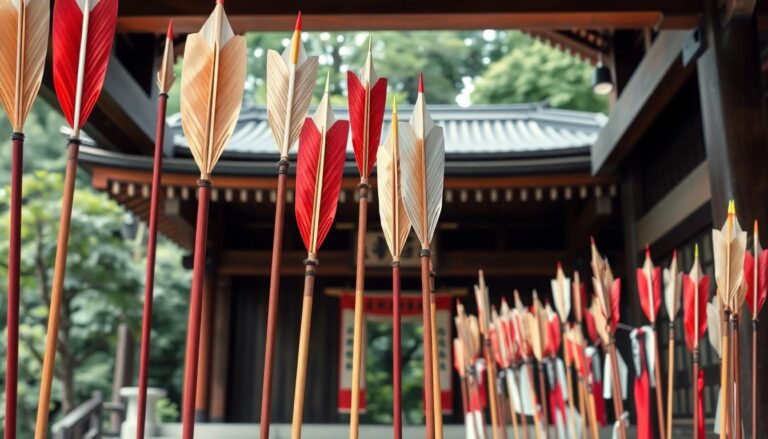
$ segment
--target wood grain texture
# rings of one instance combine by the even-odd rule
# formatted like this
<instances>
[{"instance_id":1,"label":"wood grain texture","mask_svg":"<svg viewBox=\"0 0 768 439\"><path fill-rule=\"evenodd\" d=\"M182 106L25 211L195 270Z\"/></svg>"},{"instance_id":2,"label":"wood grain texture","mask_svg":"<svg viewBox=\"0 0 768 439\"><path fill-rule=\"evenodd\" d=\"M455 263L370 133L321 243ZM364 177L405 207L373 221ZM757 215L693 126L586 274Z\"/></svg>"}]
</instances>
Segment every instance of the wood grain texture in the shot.
<instances>
[{"instance_id":1,"label":"wood grain texture","mask_svg":"<svg viewBox=\"0 0 768 439\"><path fill-rule=\"evenodd\" d=\"M0 74L0 102L6 111L14 132L22 132L25 120L37 95L41 85L48 44L50 17L49 2L42 0L29 0L18 2L10 0L0 0L0 35Z\"/></svg>"}]
</instances>

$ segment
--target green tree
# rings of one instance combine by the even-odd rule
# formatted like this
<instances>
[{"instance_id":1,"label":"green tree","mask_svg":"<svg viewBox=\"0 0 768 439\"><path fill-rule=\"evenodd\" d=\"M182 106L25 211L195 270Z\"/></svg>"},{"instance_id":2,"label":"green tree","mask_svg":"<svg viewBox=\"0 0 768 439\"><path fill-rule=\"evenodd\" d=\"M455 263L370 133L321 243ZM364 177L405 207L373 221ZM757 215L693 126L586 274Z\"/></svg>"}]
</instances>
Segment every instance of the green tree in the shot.
<instances>
[{"instance_id":1,"label":"green tree","mask_svg":"<svg viewBox=\"0 0 768 439\"><path fill-rule=\"evenodd\" d=\"M607 111L607 99L594 94L591 88L591 76L593 67L589 63L530 37L518 31L510 32L506 40L506 45L509 49L505 55L490 65L487 70L476 82L476 88L472 95L472 103L517 103L541 101L547 100L553 107L589 111Z\"/></svg>"},{"instance_id":2,"label":"green tree","mask_svg":"<svg viewBox=\"0 0 768 439\"><path fill-rule=\"evenodd\" d=\"M140 272L131 257L130 246L122 235L125 212L105 195L78 189L75 195L69 246L69 252L57 352L52 410L57 413L67 413L94 390L101 390L107 394L110 386L117 327L122 322L127 322L136 328L141 311L136 292L140 290ZM24 177L22 224L22 276L21 283L19 412L23 419L22 428L32 426L34 420L50 297L63 180L60 174L39 171ZM8 236L8 190L0 191L0 235ZM7 284L7 246L0 247L0 283ZM6 335L2 336L1 344L5 349Z\"/></svg>"}]
</instances>

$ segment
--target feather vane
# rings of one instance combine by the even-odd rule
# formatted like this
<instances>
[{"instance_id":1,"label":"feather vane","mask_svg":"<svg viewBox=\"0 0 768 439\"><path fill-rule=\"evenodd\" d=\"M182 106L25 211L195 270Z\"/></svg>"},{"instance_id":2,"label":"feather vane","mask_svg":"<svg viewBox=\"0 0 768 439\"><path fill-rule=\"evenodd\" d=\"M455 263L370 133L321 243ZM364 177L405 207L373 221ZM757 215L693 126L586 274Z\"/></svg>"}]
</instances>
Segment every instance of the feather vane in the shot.
<instances>
[{"instance_id":1,"label":"feather vane","mask_svg":"<svg viewBox=\"0 0 768 439\"><path fill-rule=\"evenodd\" d=\"M438 221L442 207L445 160L445 142L442 128L434 125L427 110L424 94L420 92L410 123L416 136L417 141L410 145L402 145L403 171L402 175L403 197L405 208L423 248L428 249L431 243Z\"/></svg>"},{"instance_id":2,"label":"feather vane","mask_svg":"<svg viewBox=\"0 0 768 439\"><path fill-rule=\"evenodd\" d=\"M0 102L5 110L15 132L22 132L25 121L41 86L47 49L50 15L50 2L43 0L0 0L0 35Z\"/></svg>"},{"instance_id":3,"label":"feather vane","mask_svg":"<svg viewBox=\"0 0 768 439\"><path fill-rule=\"evenodd\" d=\"M755 257L751 252L746 252L744 269L745 281L747 285L746 300L748 307L755 321L765 303L768 292L768 250L763 250L759 241L759 235L757 222L755 222L753 240L754 238L753 248Z\"/></svg>"},{"instance_id":4,"label":"feather vane","mask_svg":"<svg viewBox=\"0 0 768 439\"><path fill-rule=\"evenodd\" d=\"M407 240L411 225L403 203L401 180L401 166L400 149L402 144L415 143L416 139L409 124L397 121L396 102L393 111L393 122L391 131L385 143L377 150L377 178L379 210L383 233L389 249L395 260L399 260L401 254Z\"/></svg>"},{"instance_id":5,"label":"feather vane","mask_svg":"<svg viewBox=\"0 0 768 439\"><path fill-rule=\"evenodd\" d=\"M637 285L640 301L641 308L648 319L652 324L655 323L661 303L661 269L658 267L654 267L650 257L650 252L647 247L645 261L642 268L637 268Z\"/></svg>"},{"instance_id":6,"label":"feather vane","mask_svg":"<svg viewBox=\"0 0 768 439\"><path fill-rule=\"evenodd\" d=\"M298 226L307 251L312 255L316 254L330 230L334 220L340 191L348 133L348 122L344 120L335 121L330 106L327 88L326 92L313 118L307 118L301 133L297 170L295 210Z\"/></svg>"},{"instance_id":7,"label":"feather vane","mask_svg":"<svg viewBox=\"0 0 768 439\"><path fill-rule=\"evenodd\" d=\"M567 320L571 310L571 282L569 278L565 276L561 264L558 263L556 275L555 279L551 279L551 286L554 303L561 322L565 323Z\"/></svg>"},{"instance_id":8,"label":"feather vane","mask_svg":"<svg viewBox=\"0 0 768 439\"><path fill-rule=\"evenodd\" d=\"M160 69L157 74L157 83L159 92L167 94L170 90L175 82L176 78L174 71L174 50L173 33L172 20L169 24L166 36L166 44L165 46Z\"/></svg>"},{"instance_id":9,"label":"feather vane","mask_svg":"<svg viewBox=\"0 0 768 439\"><path fill-rule=\"evenodd\" d=\"M298 16L296 28L292 38L292 43L281 55L270 49L267 54L267 73L266 78L268 123L282 158L287 159L289 152L299 138L308 112L312 94L312 90L316 82L318 60L316 56L308 57L301 42L301 15Z\"/></svg>"},{"instance_id":10,"label":"feather vane","mask_svg":"<svg viewBox=\"0 0 768 439\"><path fill-rule=\"evenodd\" d=\"M741 228L737 218L733 201L729 204L728 217L722 229L712 231L714 255L715 275L718 290L724 303L725 308L735 313L739 313L746 291L744 283L744 263L746 248L747 234Z\"/></svg>"},{"instance_id":11,"label":"feather vane","mask_svg":"<svg viewBox=\"0 0 768 439\"><path fill-rule=\"evenodd\" d=\"M707 314L706 318L707 322L707 330L709 341L719 358L722 358L722 336L721 338L722 330L721 323L722 319L721 315L723 311L722 308L722 301L716 297L712 301L707 303Z\"/></svg>"},{"instance_id":12,"label":"feather vane","mask_svg":"<svg viewBox=\"0 0 768 439\"><path fill-rule=\"evenodd\" d=\"M664 291L665 307L670 321L674 321L676 316L679 311L681 305L682 273L679 272L678 263L677 252L674 250L670 267L663 270L664 284Z\"/></svg>"},{"instance_id":13,"label":"feather vane","mask_svg":"<svg viewBox=\"0 0 768 439\"><path fill-rule=\"evenodd\" d=\"M212 172L235 128L242 103L246 70L246 42L243 36L235 36L221 4L217 3L215 10L198 33L190 34L187 38L182 69L181 117L183 130L194 158L200 170L202 179L209 179Z\"/></svg>"},{"instance_id":14,"label":"feather vane","mask_svg":"<svg viewBox=\"0 0 768 439\"><path fill-rule=\"evenodd\" d=\"M53 74L55 90L64 115L75 134L79 134L79 130L85 124L97 101L102 89L107 68L115 31L118 7L118 0L84 0L82 6L77 0L59 0L55 2L53 14ZM82 79L82 90L78 89L79 75ZM83 35L85 39L85 48L81 48ZM84 70L79 73L81 62Z\"/></svg>"},{"instance_id":15,"label":"feather vane","mask_svg":"<svg viewBox=\"0 0 768 439\"><path fill-rule=\"evenodd\" d=\"M692 275L683 275L684 315L685 337L688 348L692 351L698 347L698 342L704 335L707 329L707 317L706 319L710 281L709 276L702 276L698 279ZM696 307L696 296L698 292L698 311ZM696 325L698 320L698 332Z\"/></svg>"},{"instance_id":16,"label":"feather vane","mask_svg":"<svg viewBox=\"0 0 768 439\"><path fill-rule=\"evenodd\" d=\"M369 177L375 163L381 136L386 98L387 84L387 78L377 78L373 65L370 41L365 68L360 79L355 73L349 71L347 75L348 82L349 112L352 142L356 161L361 177L365 179Z\"/></svg>"}]
</instances>

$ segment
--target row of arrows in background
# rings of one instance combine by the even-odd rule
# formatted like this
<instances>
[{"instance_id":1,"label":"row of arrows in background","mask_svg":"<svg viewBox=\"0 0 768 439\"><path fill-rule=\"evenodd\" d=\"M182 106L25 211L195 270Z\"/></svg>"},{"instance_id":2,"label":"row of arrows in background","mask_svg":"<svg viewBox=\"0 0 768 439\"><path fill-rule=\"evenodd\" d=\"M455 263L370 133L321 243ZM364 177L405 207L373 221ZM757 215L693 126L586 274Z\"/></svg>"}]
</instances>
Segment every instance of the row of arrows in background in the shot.
<instances>
[{"instance_id":1,"label":"row of arrows in background","mask_svg":"<svg viewBox=\"0 0 768 439\"><path fill-rule=\"evenodd\" d=\"M386 95L387 80L376 78L370 48L362 78L349 74L350 122L334 120L327 89L313 117L306 118L317 73L317 57L308 57L301 43L301 18L300 14L291 43L282 55L269 50L267 72L269 123L280 153L262 407L261 438L269 436L272 375L289 152L299 142L296 194L296 219L307 251L306 272L294 402L293 437L300 438L314 279L318 264L317 254L334 220L350 127L360 177L360 231L356 285L353 414L350 420L350 438L357 438L362 341L362 304L364 285L364 233L366 229L368 180L377 158L379 162L379 195L382 226L393 257L393 285L395 309L399 311L399 257L412 224L422 244L422 267L425 352L433 352L434 293L430 288L430 246L440 212L443 192L444 144L442 129L435 126L427 112L422 79L411 123L398 122L394 103L392 131L379 151ZM200 171L193 271L187 339L182 418L184 439L194 437L194 411L208 214L213 170L234 130L242 103L246 69L246 39L235 35L224 12L223 0L217 0L216 8L198 33L187 36L182 68L181 113L183 131ZM46 438L71 217L81 130L99 97L106 72L116 25L118 0L56 0L53 11L53 76L57 96L71 129L46 342L35 433L36 439ZM13 127L13 148L8 310L8 341L5 432L7 438L16 438L21 182L24 120L40 88L47 49L50 18L49 2L42 0L0 0L0 96ZM158 81L158 117L150 208L139 381L137 439L144 436L154 272L167 94L174 83L173 32L170 23ZM426 415L428 435L442 437L439 411L427 397ZM440 387L431 354L425 356L425 386L429 394ZM401 437L400 387L396 384L395 437ZM395 313L395 337L399 341L399 313ZM395 381L400 384L398 356Z\"/></svg>"},{"instance_id":2,"label":"row of arrows in background","mask_svg":"<svg viewBox=\"0 0 768 439\"><path fill-rule=\"evenodd\" d=\"M753 322L751 366L752 437L757 437L757 322L768 293L768 251L760 247L757 222L754 227L753 252L747 251L747 233L741 229L732 201L724 228L712 231L717 295L709 302L711 278L703 273L696 245L693 264L688 274L680 273L675 251L668 269L654 266L648 248L643 265L635 272L641 307L650 325L632 329L619 323L621 279L615 278L607 261L599 252L593 239L591 244L593 296L590 307L577 270L571 282L559 264L551 286L554 308L548 303L542 304L534 290L532 307L524 307L518 292L514 292L514 308L502 297L500 309L490 305L488 291L482 272L475 288L478 316L468 316L459 303L455 320L458 337L454 340L454 365L461 379L467 438L486 438L483 410L486 386L493 438L506 437L506 418L511 419L515 439L528 437L527 417L533 417L536 437L598 438L600 425L605 425L604 398L614 401L614 437L627 438L628 416L622 404L626 396L627 365L615 347L615 333L620 326L630 330L635 376L633 385L637 438L672 437L672 412L674 380L674 321L682 307L686 345L692 354L693 434L694 439L706 437L703 408L704 375L699 367L699 343L708 329L710 342L721 359L721 385L715 427L721 439L746 437L742 429L738 318L746 304ZM665 417L658 344L655 327L662 300L662 290L670 328L666 410ZM655 429L652 421L650 387L655 387L658 424ZM606 353L604 374L596 352L601 347ZM534 359L538 367L538 392L534 375ZM572 377L574 370L577 378L575 388Z\"/></svg>"}]
</instances>

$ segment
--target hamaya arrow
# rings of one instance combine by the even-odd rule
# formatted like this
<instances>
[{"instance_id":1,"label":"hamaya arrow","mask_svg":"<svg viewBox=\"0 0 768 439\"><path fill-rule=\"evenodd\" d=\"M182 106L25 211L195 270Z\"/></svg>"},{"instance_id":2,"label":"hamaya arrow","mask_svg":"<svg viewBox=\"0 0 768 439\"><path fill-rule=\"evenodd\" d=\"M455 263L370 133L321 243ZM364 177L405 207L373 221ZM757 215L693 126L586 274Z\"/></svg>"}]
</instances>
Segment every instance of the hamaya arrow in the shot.
<instances>
[{"instance_id":1,"label":"hamaya arrow","mask_svg":"<svg viewBox=\"0 0 768 439\"><path fill-rule=\"evenodd\" d=\"M673 253L670 267L663 270L664 286L664 301L669 321L668 356L667 399L666 437L672 438L673 410L674 366L675 352L674 322L681 305L681 297L682 275L679 271L678 264L677 252L676 249Z\"/></svg>"},{"instance_id":2,"label":"hamaya arrow","mask_svg":"<svg viewBox=\"0 0 768 439\"><path fill-rule=\"evenodd\" d=\"M50 17L49 2L42 0L0 0L0 53L0 101L12 126L12 147L9 246L8 267L7 340L5 381L6 385L5 412L5 437L11 439L16 437L17 383L18 379L18 346L20 282L21 210L24 132L24 123L41 85L47 48Z\"/></svg>"},{"instance_id":3,"label":"hamaya arrow","mask_svg":"<svg viewBox=\"0 0 768 439\"><path fill-rule=\"evenodd\" d=\"M307 57L301 41L302 29L301 13L299 13L290 46L281 55L272 49L267 53L267 107L269 124L280 154L275 214L267 321L260 428L260 439L269 439L271 402L272 377L277 320L286 198L287 174L289 163L288 154L298 139L306 117L312 95L312 89L315 84L318 61L317 57Z\"/></svg>"},{"instance_id":4,"label":"hamaya arrow","mask_svg":"<svg viewBox=\"0 0 768 439\"><path fill-rule=\"evenodd\" d=\"M400 158L400 145L415 142L415 137L409 124L398 122L397 103L393 101L391 130L384 144L378 149L377 158L377 181L380 219L385 240L392 256L393 327L393 426L395 439L400 439L402 435L402 419L401 400L402 396L401 377L402 373L401 360L400 276L400 259L403 248L407 240L411 225L403 204L400 182L401 167Z\"/></svg>"},{"instance_id":5,"label":"hamaya arrow","mask_svg":"<svg viewBox=\"0 0 768 439\"><path fill-rule=\"evenodd\" d=\"M655 388L657 415L658 429L660 438L664 439L667 433L664 424L663 390L661 384L661 373L659 365L659 353L657 335L655 325L661 303L662 275L661 268L653 265L650 254L650 250L646 245L645 259L642 267L637 269L637 284L641 307L644 313L650 322L654 348L653 363L649 365L653 368L653 372L655 379Z\"/></svg>"},{"instance_id":6,"label":"hamaya arrow","mask_svg":"<svg viewBox=\"0 0 768 439\"><path fill-rule=\"evenodd\" d=\"M756 413L757 407L757 343L758 316L766 300L768 293L768 250L763 250L760 243L758 223L756 220L754 224L753 243L753 253L746 252L744 270L745 281L747 285L747 290L745 299L752 315L752 390L751 394L752 398L752 414ZM752 437L757 437L757 417L752 415Z\"/></svg>"},{"instance_id":7,"label":"hamaya arrow","mask_svg":"<svg viewBox=\"0 0 768 439\"><path fill-rule=\"evenodd\" d=\"M571 309L571 280L565 276L561 263L558 262L556 276L551 282L553 298L557 313L561 323L560 327L561 331L565 331ZM566 343L562 343L562 354L565 365L566 379L566 387L570 413L568 417L568 429L571 436L576 436L575 413L571 368L566 349ZM560 334L561 338L565 334Z\"/></svg>"},{"instance_id":8,"label":"hamaya arrow","mask_svg":"<svg viewBox=\"0 0 768 439\"><path fill-rule=\"evenodd\" d=\"M184 439L191 439L194 435L194 418L200 330L201 325L203 290L209 203L212 184L211 175L215 166L232 135L240 112L246 71L246 42L244 37L235 35L225 13L222 0L218 0L213 12L198 33L190 34L187 38L182 66L181 107L182 128L200 173L198 183L198 205L193 266L193 279L190 297L182 418L182 435Z\"/></svg>"},{"instance_id":9,"label":"hamaya arrow","mask_svg":"<svg viewBox=\"0 0 768 439\"><path fill-rule=\"evenodd\" d=\"M55 4L53 14L53 73L55 90L63 113L71 128L71 135L69 139L62 205L58 234L44 357L41 378L35 433L35 439L46 438L48 423L48 416L63 293L70 225L80 142L80 133L99 97L105 76L115 30L118 4L117 0L58 0Z\"/></svg>"},{"instance_id":10,"label":"hamaya arrow","mask_svg":"<svg viewBox=\"0 0 768 439\"><path fill-rule=\"evenodd\" d=\"M443 129L435 125L428 112L424 92L423 76L420 76L417 102L410 120L416 139L412 145L402 145L402 173L401 177L404 205L422 247L421 256L423 323L424 378L426 434L429 439L435 437L435 415L433 358L429 354L432 350L430 298L430 273L431 245L442 207L445 160L445 151Z\"/></svg>"},{"instance_id":11,"label":"hamaya arrow","mask_svg":"<svg viewBox=\"0 0 768 439\"><path fill-rule=\"evenodd\" d=\"M367 229L369 178L375 159L380 140L385 107L387 82L386 78L377 78L374 68L370 39L368 52L361 79L352 72L348 72L349 113L353 147L360 174L359 195L359 211L357 245L353 348L352 390L349 439L358 438L359 421L360 391L362 360L364 279L365 275L365 244Z\"/></svg>"},{"instance_id":12,"label":"hamaya arrow","mask_svg":"<svg viewBox=\"0 0 768 439\"><path fill-rule=\"evenodd\" d=\"M159 93L152 183L150 199L150 209L145 274L145 292L144 296L140 358L138 406L136 434L137 439L143 439L145 427L147 386L148 385L153 295L160 195L163 154L163 148L165 136L165 123L168 94L176 79L173 71L174 63L173 28L169 21L161 67L157 76L157 82Z\"/></svg>"},{"instance_id":13,"label":"hamaya arrow","mask_svg":"<svg viewBox=\"0 0 768 439\"><path fill-rule=\"evenodd\" d=\"M299 439L301 435L306 374L315 276L318 263L318 252L333 223L338 203L344 164L349 124L344 120L335 121L330 104L329 91L329 81L327 78L324 95L313 117L307 119L301 132L298 161L295 210L298 227L307 252L299 345L293 409L292 438Z\"/></svg>"},{"instance_id":14,"label":"hamaya arrow","mask_svg":"<svg viewBox=\"0 0 768 439\"><path fill-rule=\"evenodd\" d=\"M694 253L694 262L690 272L682 277L684 309L684 322L686 345L693 354L693 382L697 382L700 374L699 367L699 342L707 328L706 311L710 285L710 278L703 274L699 260L699 250L697 244ZM694 408L693 413L694 439L704 438L703 431L704 413L700 409L702 396L695 385L693 391Z\"/></svg>"}]
</instances>

